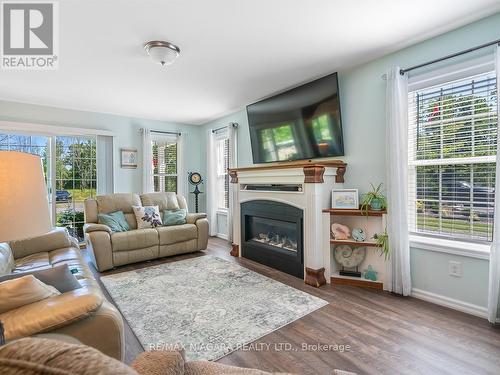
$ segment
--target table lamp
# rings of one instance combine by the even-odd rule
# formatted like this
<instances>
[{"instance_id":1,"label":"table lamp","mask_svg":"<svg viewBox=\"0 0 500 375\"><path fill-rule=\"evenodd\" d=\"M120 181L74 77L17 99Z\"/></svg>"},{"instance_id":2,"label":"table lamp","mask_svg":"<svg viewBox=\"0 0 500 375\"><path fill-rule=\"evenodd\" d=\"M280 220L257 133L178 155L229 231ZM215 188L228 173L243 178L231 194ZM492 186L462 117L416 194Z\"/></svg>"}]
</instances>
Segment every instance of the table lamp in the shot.
<instances>
[{"instance_id":1,"label":"table lamp","mask_svg":"<svg viewBox=\"0 0 500 375\"><path fill-rule=\"evenodd\" d=\"M0 242L5 242L33 237L47 233L52 229L47 193L41 158L31 154L12 151L0 151Z\"/></svg>"}]
</instances>

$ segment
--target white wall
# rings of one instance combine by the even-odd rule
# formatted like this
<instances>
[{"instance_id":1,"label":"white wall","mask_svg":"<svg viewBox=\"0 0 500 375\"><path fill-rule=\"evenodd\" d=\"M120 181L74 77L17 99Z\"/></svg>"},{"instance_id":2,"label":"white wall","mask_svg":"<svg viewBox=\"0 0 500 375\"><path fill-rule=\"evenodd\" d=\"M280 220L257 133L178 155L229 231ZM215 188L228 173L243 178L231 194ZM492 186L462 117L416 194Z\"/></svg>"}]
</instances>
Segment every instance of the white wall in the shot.
<instances>
[{"instance_id":1,"label":"white wall","mask_svg":"<svg viewBox=\"0 0 500 375\"><path fill-rule=\"evenodd\" d=\"M135 118L107 114L65 109L20 103L4 101L0 101L0 120L35 123L65 127L72 127L107 130L113 132L114 136L114 180L115 192L134 192L141 193L142 187L142 160L140 155L139 165L138 169L125 169L120 167L120 148L136 148L142 154L142 141L139 129L145 127L156 130L169 131L179 131L187 134L186 141L186 167L188 171L199 171L201 167L201 159L199 153L192 150L200 150L200 137L201 127L197 126ZM188 197L191 212L194 208L192 193ZM182 178L187 180L187 176L178 176Z\"/></svg>"},{"instance_id":2,"label":"white wall","mask_svg":"<svg viewBox=\"0 0 500 375\"><path fill-rule=\"evenodd\" d=\"M348 165L345 177L345 187L359 188L361 194L370 188L370 182L377 183L385 181L385 149L387 145L397 147L385 138L385 81L380 77L392 66L408 67L494 40L499 38L500 13L466 26L360 66L345 70L339 72L339 80L346 155L342 158ZM413 248L411 252L412 280L414 288L461 301L484 309L487 304L488 261L483 259L470 258ZM247 118L244 108L236 112L204 125L205 130L232 122L239 122L238 137L238 163L239 167L252 165L252 160ZM448 276L448 262L452 260L463 262L463 278Z\"/></svg>"}]
</instances>

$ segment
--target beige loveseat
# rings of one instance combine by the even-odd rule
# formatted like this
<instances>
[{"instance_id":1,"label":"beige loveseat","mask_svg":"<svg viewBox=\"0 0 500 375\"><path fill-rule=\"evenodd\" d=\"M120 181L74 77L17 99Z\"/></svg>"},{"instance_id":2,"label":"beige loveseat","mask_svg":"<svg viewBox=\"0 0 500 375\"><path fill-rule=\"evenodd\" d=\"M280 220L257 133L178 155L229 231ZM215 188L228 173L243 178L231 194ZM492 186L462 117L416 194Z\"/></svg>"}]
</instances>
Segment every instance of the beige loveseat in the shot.
<instances>
[{"instance_id":1,"label":"beige loveseat","mask_svg":"<svg viewBox=\"0 0 500 375\"><path fill-rule=\"evenodd\" d=\"M6 341L44 333L51 333L72 336L82 343L94 347L109 356L122 360L124 350L123 321L119 312L111 303L107 301L80 252L79 246L76 240L68 235L67 231L62 228L57 228L47 234L29 239L7 243L0 243L0 276L15 273L22 273L41 270L67 264L82 287L11 310L0 314L0 320L4 323Z\"/></svg>"},{"instance_id":2,"label":"beige loveseat","mask_svg":"<svg viewBox=\"0 0 500 375\"><path fill-rule=\"evenodd\" d=\"M158 206L161 214L163 210L179 208L187 209L186 199L180 194L168 193L130 194L114 194L99 196L94 199L85 199L85 224L84 229L87 247L98 270L102 272L113 268L117 266L206 249L208 240L208 221L205 214L187 214L187 224L141 229L137 229L137 222L131 206ZM125 232L112 232L108 226L98 223L98 214L108 214L117 211L122 211L131 229Z\"/></svg>"}]
</instances>

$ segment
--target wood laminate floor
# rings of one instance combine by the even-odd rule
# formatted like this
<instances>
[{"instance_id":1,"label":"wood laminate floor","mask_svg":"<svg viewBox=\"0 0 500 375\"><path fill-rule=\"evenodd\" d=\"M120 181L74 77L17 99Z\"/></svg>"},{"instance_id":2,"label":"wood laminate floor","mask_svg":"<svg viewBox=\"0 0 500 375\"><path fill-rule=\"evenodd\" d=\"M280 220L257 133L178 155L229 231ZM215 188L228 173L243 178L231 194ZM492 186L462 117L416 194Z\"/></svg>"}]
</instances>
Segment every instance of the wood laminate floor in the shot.
<instances>
[{"instance_id":1,"label":"wood laminate floor","mask_svg":"<svg viewBox=\"0 0 500 375\"><path fill-rule=\"evenodd\" d=\"M126 266L102 274L110 274L208 254L230 260L259 273L324 299L330 304L256 341L245 350L236 351L219 360L219 362L232 365L257 368L268 371L290 372L298 374L331 374L334 368L366 374L500 374L500 329L489 324L486 320L412 298L404 298L384 292L355 287L326 285L320 288L312 288L296 278L246 259L230 257L228 242L215 238L211 238L207 251ZM143 348L125 321L126 362L130 363ZM99 274L93 269L98 279Z\"/></svg>"}]
</instances>

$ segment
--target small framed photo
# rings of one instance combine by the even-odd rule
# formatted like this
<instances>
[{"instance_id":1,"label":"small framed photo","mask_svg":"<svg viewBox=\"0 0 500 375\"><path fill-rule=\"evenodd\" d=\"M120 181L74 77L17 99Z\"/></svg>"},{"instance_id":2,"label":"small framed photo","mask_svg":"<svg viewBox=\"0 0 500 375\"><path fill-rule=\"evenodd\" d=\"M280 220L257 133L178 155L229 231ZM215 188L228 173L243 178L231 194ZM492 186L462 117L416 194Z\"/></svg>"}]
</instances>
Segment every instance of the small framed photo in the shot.
<instances>
[{"instance_id":1,"label":"small framed photo","mask_svg":"<svg viewBox=\"0 0 500 375\"><path fill-rule=\"evenodd\" d=\"M359 209L358 189L332 189L332 208L343 209Z\"/></svg>"},{"instance_id":2,"label":"small framed photo","mask_svg":"<svg viewBox=\"0 0 500 375\"><path fill-rule=\"evenodd\" d=\"M138 158L137 149L121 148L121 167L124 168L136 168L138 167L137 160Z\"/></svg>"}]
</instances>

